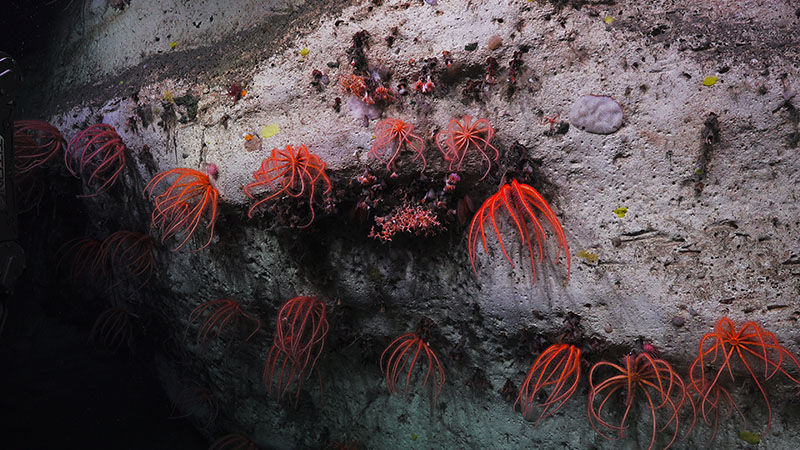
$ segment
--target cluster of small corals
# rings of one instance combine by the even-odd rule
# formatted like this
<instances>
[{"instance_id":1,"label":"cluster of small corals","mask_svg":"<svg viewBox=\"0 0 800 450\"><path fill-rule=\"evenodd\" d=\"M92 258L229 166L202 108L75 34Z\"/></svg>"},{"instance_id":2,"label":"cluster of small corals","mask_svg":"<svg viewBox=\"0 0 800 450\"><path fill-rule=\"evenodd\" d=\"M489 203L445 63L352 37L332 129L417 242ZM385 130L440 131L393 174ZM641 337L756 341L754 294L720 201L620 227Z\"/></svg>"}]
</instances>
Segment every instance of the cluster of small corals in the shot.
<instances>
[{"instance_id":1,"label":"cluster of small corals","mask_svg":"<svg viewBox=\"0 0 800 450\"><path fill-rule=\"evenodd\" d=\"M435 85L432 81L430 75L428 75L425 80L419 80L415 83L414 88L424 94L432 94L435 87Z\"/></svg>"},{"instance_id":2,"label":"cluster of small corals","mask_svg":"<svg viewBox=\"0 0 800 450\"><path fill-rule=\"evenodd\" d=\"M385 104L391 104L394 100L394 91L390 88L383 86L379 86L375 88L373 96L374 102Z\"/></svg>"},{"instance_id":3,"label":"cluster of small corals","mask_svg":"<svg viewBox=\"0 0 800 450\"><path fill-rule=\"evenodd\" d=\"M431 58L427 58L422 61L421 67L421 71L418 76L418 80L413 85L414 89L423 94L432 94L435 88L435 84L432 80L436 78L437 59L435 57Z\"/></svg>"},{"instance_id":4,"label":"cluster of small corals","mask_svg":"<svg viewBox=\"0 0 800 450\"><path fill-rule=\"evenodd\" d=\"M458 184L461 180L461 176L454 172L445 176L445 183L442 189L437 193L432 187L422 200L423 203L430 204L441 213L447 212L448 223L453 217L461 216L459 210L467 208L463 200L468 200L471 206L471 201L468 196L459 199L455 194ZM470 206L471 210L468 212L473 212L475 209ZM465 223L459 217L459 223Z\"/></svg>"},{"instance_id":5,"label":"cluster of small corals","mask_svg":"<svg viewBox=\"0 0 800 450\"><path fill-rule=\"evenodd\" d=\"M395 93L392 88L387 85L390 73L385 66L369 64L364 51L369 44L369 33L363 30L353 35L353 44L347 51L354 74L342 78L341 85L344 90L354 95L366 104L371 105L377 104L384 106L392 103L395 98Z\"/></svg>"},{"instance_id":6,"label":"cluster of small corals","mask_svg":"<svg viewBox=\"0 0 800 450\"><path fill-rule=\"evenodd\" d=\"M499 69L499 65L496 59L492 57L488 57L486 64L485 77L484 79L487 84L493 85L497 83L496 78L498 74Z\"/></svg>"},{"instance_id":7,"label":"cluster of small corals","mask_svg":"<svg viewBox=\"0 0 800 450\"><path fill-rule=\"evenodd\" d=\"M509 64L508 73L508 81L511 83L515 83L518 75L523 65L522 56L524 50L515 51Z\"/></svg>"},{"instance_id":8,"label":"cluster of small corals","mask_svg":"<svg viewBox=\"0 0 800 450\"><path fill-rule=\"evenodd\" d=\"M368 236L385 241L392 241L392 237L399 232L411 233L420 236L430 236L434 235L440 231L442 226L434 212L419 205L413 206L406 204L399 208L391 215L375 217L376 226L380 229L378 232L374 226L371 230Z\"/></svg>"},{"instance_id":9,"label":"cluster of small corals","mask_svg":"<svg viewBox=\"0 0 800 450\"><path fill-rule=\"evenodd\" d=\"M342 88L348 92L360 98L366 103L365 97L368 95L367 90L366 77L355 75L350 75L341 81Z\"/></svg>"},{"instance_id":10,"label":"cluster of small corals","mask_svg":"<svg viewBox=\"0 0 800 450\"><path fill-rule=\"evenodd\" d=\"M369 105L378 104L387 105L393 102L395 98L395 92L389 87L384 86L380 80L380 76L377 76L377 81L373 78L353 74L341 80L341 85L343 89L359 98L363 102Z\"/></svg>"},{"instance_id":11,"label":"cluster of small corals","mask_svg":"<svg viewBox=\"0 0 800 450\"><path fill-rule=\"evenodd\" d=\"M375 176L370 173L366 168L362 175L357 177L357 181L362 185L366 187L372 186L377 180Z\"/></svg>"},{"instance_id":12,"label":"cluster of small corals","mask_svg":"<svg viewBox=\"0 0 800 450\"><path fill-rule=\"evenodd\" d=\"M311 85L317 88L318 91L320 92L325 88L323 87L328 85L330 80L327 74L315 68L312 72L312 78Z\"/></svg>"},{"instance_id":13,"label":"cluster of small corals","mask_svg":"<svg viewBox=\"0 0 800 450\"><path fill-rule=\"evenodd\" d=\"M242 84L238 82L232 82L229 86L227 90L226 95L233 100L234 104L235 103L246 95L247 93Z\"/></svg>"},{"instance_id":14,"label":"cluster of small corals","mask_svg":"<svg viewBox=\"0 0 800 450\"><path fill-rule=\"evenodd\" d=\"M455 190L458 183L460 182L461 178L457 173L450 173L445 180L444 192L451 192Z\"/></svg>"},{"instance_id":15,"label":"cluster of small corals","mask_svg":"<svg viewBox=\"0 0 800 450\"><path fill-rule=\"evenodd\" d=\"M377 177L371 174L366 168L361 176L356 177L357 185L351 184L355 189L360 189L357 202L351 217L361 223L365 222L370 215L370 211L383 204L382 190L385 185L384 181L378 182Z\"/></svg>"}]
</instances>

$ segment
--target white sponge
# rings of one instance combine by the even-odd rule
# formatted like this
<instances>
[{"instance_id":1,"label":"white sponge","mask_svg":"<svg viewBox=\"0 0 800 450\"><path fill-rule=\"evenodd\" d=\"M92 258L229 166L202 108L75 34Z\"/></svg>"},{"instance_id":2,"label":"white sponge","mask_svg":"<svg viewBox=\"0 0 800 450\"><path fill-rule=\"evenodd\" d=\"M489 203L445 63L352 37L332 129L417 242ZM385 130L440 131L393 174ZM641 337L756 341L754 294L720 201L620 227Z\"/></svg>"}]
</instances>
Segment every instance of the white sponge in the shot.
<instances>
[{"instance_id":1,"label":"white sponge","mask_svg":"<svg viewBox=\"0 0 800 450\"><path fill-rule=\"evenodd\" d=\"M570 111L569 119L571 124L587 132L598 134L609 134L615 132L621 127L623 118L623 111L621 106L614 100L610 97L606 96L587 95L579 98L573 105Z\"/></svg>"}]
</instances>

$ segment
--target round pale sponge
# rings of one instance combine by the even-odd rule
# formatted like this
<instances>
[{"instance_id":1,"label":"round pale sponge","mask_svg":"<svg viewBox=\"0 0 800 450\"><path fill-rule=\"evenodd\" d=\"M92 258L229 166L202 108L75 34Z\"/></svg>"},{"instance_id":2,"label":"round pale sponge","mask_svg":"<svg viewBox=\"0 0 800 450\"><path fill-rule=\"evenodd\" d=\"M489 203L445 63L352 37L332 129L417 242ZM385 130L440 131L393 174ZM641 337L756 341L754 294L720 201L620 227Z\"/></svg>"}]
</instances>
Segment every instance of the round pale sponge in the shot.
<instances>
[{"instance_id":1,"label":"round pale sponge","mask_svg":"<svg viewBox=\"0 0 800 450\"><path fill-rule=\"evenodd\" d=\"M589 133L602 134L609 134L615 132L621 127L623 118L623 111L621 106L609 96L585 95L576 100L571 109L569 119L571 124Z\"/></svg>"}]
</instances>

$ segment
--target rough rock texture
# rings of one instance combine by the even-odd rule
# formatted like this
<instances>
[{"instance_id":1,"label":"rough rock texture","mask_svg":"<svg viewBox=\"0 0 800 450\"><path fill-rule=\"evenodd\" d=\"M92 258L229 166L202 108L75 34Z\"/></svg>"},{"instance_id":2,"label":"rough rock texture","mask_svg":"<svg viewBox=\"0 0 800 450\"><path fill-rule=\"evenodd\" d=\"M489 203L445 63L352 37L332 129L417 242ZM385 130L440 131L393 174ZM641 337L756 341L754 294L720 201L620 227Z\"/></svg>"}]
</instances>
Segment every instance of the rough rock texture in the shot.
<instances>
[{"instance_id":1,"label":"rough rock texture","mask_svg":"<svg viewBox=\"0 0 800 450\"><path fill-rule=\"evenodd\" d=\"M96 8L85 11L81 36L70 36L64 58L45 63L43 98L31 98L27 112L51 120L68 138L91 123L106 122L119 130L134 160L121 185L109 196L82 200L87 235L102 237L119 228L147 230L151 205L140 196L145 183L160 170L217 164L222 205L216 241L201 253L157 251L157 272L145 287L121 285L118 292L150 324L147 338L166 342L157 364L172 398L179 398L180 379L192 378L207 386L220 407L215 421L206 424L209 410L191 410L211 437L241 431L266 448L318 448L335 442L359 441L364 448L647 448L650 428L645 409L634 409L635 425L621 442L607 442L589 427L586 417L586 383L561 411L535 429L511 408L517 392L499 393L509 379L517 387L544 343L554 342L570 313L579 316L587 361L614 360L648 342L684 373L702 337L724 314L737 321L752 320L775 332L787 347L798 354L800 267L798 186L799 98L784 99L784 92L798 89L800 20L790 0L710 2L689 7L669 0L605 2L439 1L436 7L420 1L342 3L320 9L323 2L230 2L222 22L215 2L178 2L162 8L135 0L121 12ZM367 237L374 220L357 221L358 181L366 166L388 185L379 193L390 206L441 192L448 169L433 143L433 133L464 114L488 118L497 131L494 143L503 155L484 180L480 157L466 164L456 194L481 202L509 175L524 177L551 203L566 232L573 263L568 280L564 264L554 264L555 242L551 242L532 286L530 264L511 227L502 227L514 268L495 246L478 251L475 276L466 253L466 227L450 216L444 231L432 237L401 237L387 244ZM334 106L335 98L351 101L340 82L351 75L352 36L365 29L370 36L364 55L394 90L403 81L409 92L384 109L383 116L407 119L428 141L426 179L404 154L395 179L385 172L383 162L367 157L375 122ZM295 295L318 295L328 303L331 329L317 376L306 380L296 408L269 399L261 378L279 305ZM309 229L287 227L303 207L271 210L262 218L247 220L249 201L242 190L269 150L302 143L327 162L335 187L332 207L317 206L318 218ZM436 405L412 388L408 396L389 396L377 360L392 338L416 328L424 316L436 323L430 343L446 366L447 381ZM248 343L198 345L182 339L189 312L203 301L234 297L263 320L263 329ZM625 125L613 135L597 135L561 125L559 118L580 96L602 91L625 107ZM773 406L772 428L763 441L770 448L797 448L798 408L793 387L777 377L767 385ZM737 383L735 391L752 430L762 432L767 413L750 383ZM738 421L722 423L715 446L741 448ZM281 130L255 151L245 149L245 137L273 123ZM696 448L707 443L709 428L701 426L675 448ZM413 84L435 74L433 94L419 93ZM248 93L236 102L227 93L232 83L241 83ZM315 69L327 74L329 84L312 84ZM486 43L496 34L503 44L491 52ZM701 84L709 74L720 78L713 87Z\"/></svg>"}]
</instances>

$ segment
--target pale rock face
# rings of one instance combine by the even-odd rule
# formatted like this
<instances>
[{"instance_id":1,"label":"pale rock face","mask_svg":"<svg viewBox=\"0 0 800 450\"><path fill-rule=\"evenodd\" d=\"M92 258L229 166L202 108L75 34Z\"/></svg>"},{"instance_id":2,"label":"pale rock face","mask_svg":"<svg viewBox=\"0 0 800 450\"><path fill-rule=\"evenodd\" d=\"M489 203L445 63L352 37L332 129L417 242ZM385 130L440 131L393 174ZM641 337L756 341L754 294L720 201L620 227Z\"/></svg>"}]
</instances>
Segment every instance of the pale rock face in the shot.
<instances>
[{"instance_id":1,"label":"pale rock face","mask_svg":"<svg viewBox=\"0 0 800 450\"><path fill-rule=\"evenodd\" d=\"M109 123L120 133L132 156L129 174L113 196L81 200L81 216L72 221L50 213L35 216L30 247L49 251L77 232L100 239L121 228L148 230L153 204L141 195L146 182L165 169L218 165L221 220L215 242L202 252L170 252L171 247L159 246L158 267L145 287L119 283L119 296L144 307L155 334L175 344L153 340L161 383L174 399L186 375L204 382L220 402L218 424L207 431L246 430L263 449L328 448L323 436L371 449L560 448L610 450L641 447L651 439L650 416L640 395L623 440L609 441L594 431L587 418L587 374L583 372L578 393L535 429L511 405L538 351L528 344L563 336L567 314L577 315L587 345L599 348L585 360L619 362L619 357L650 345L683 374L697 356L698 343L724 315L739 324L752 320L775 334L794 354L800 354L796 311L800 311L800 165L795 108L800 107L800 45L800 19L789 1L690 2L618 0L613 10L630 11L630 18L606 24L591 2L442 1L436 8L422 2L315 0L200 0L192 1L134 1L123 12L90 13L63 22L63 40L39 66L40 83L27 82L26 99L43 96L41 114L69 137L93 122ZM385 174L383 164L368 155L377 118L390 116L413 124L428 142L426 178L444 180L450 172L432 140L452 117L486 117L497 131L492 144L505 151L519 141L528 161L542 161L535 175L566 234L573 260L570 275L550 258L557 250L549 238L534 285L526 241L520 241L512 218L503 215L472 267L468 255L468 230L458 226L436 237L409 236L405 242L377 243L367 235L371 222L355 225L350 203L339 203L309 230L271 228L269 218L247 219L252 200L242 191L271 149L302 143L323 160L339 191L356 193L365 168ZM297 409L269 398L262 375L279 308L295 295L323 298L335 313L318 371L304 383ZM421 81L422 60L437 57L437 69L454 71L429 94L410 89L382 111L345 92L340 81L354 73L347 50L362 29L372 35L365 53L370 64L392 70L391 83ZM378 360L392 339L418 328L423 316L437 324L429 342L445 367L447 380L436 403L422 370L415 369L408 395L390 395ZM198 346L183 337L188 314L199 304L223 295L238 301L264 325L250 341ZM769 387L773 423L762 447L800 449L798 406L780 399L794 398L795 383L775 376ZM708 445L711 428L702 423L670 449L741 448L739 416L734 413ZM735 362L736 382L727 387L757 432L770 416L743 367ZM495 174L477 184L485 168L476 163L460 173L459 191L483 197L501 183ZM483 83L477 100L463 94L468 79L483 77L489 56L501 67L495 85ZM264 139L261 150L246 148L244 137L274 123L280 133ZM402 196L400 180L423 184L414 165L383 190L383 196ZM185 105L165 106L165 93L198 101L194 120ZM706 145L703 132L712 111L718 118L719 138ZM28 273L50 274L50 253L32 259ZM67 214L74 214L56 186L79 188L68 179L48 190L60 193L51 203ZM246 82L247 94L235 103L226 93L233 81ZM625 410L624 399L613 399L606 409L619 421ZM507 68L518 50L522 62L512 87ZM704 86L701 80L723 66L729 68L714 86ZM571 125L565 134L548 133L568 112ZM670 428L658 433L655 448L664 448L672 437ZM315 68L329 77L329 85L311 85ZM512 267L496 241L500 232L507 243ZM493 34L503 41L493 52L486 45ZM440 52L447 51L453 63L448 70ZM748 4L733 15L727 5ZM384 40L400 28L393 46ZM556 9L556 3L587 4ZM53 290L65 286L54 275ZM794 378L800 369L784 366Z\"/></svg>"},{"instance_id":2,"label":"pale rock face","mask_svg":"<svg viewBox=\"0 0 800 450\"><path fill-rule=\"evenodd\" d=\"M586 132L598 134L610 134L615 132L621 127L623 118L623 111L621 106L610 97L605 96L587 95L579 98L573 105L571 109L569 118L572 125Z\"/></svg>"}]
</instances>

